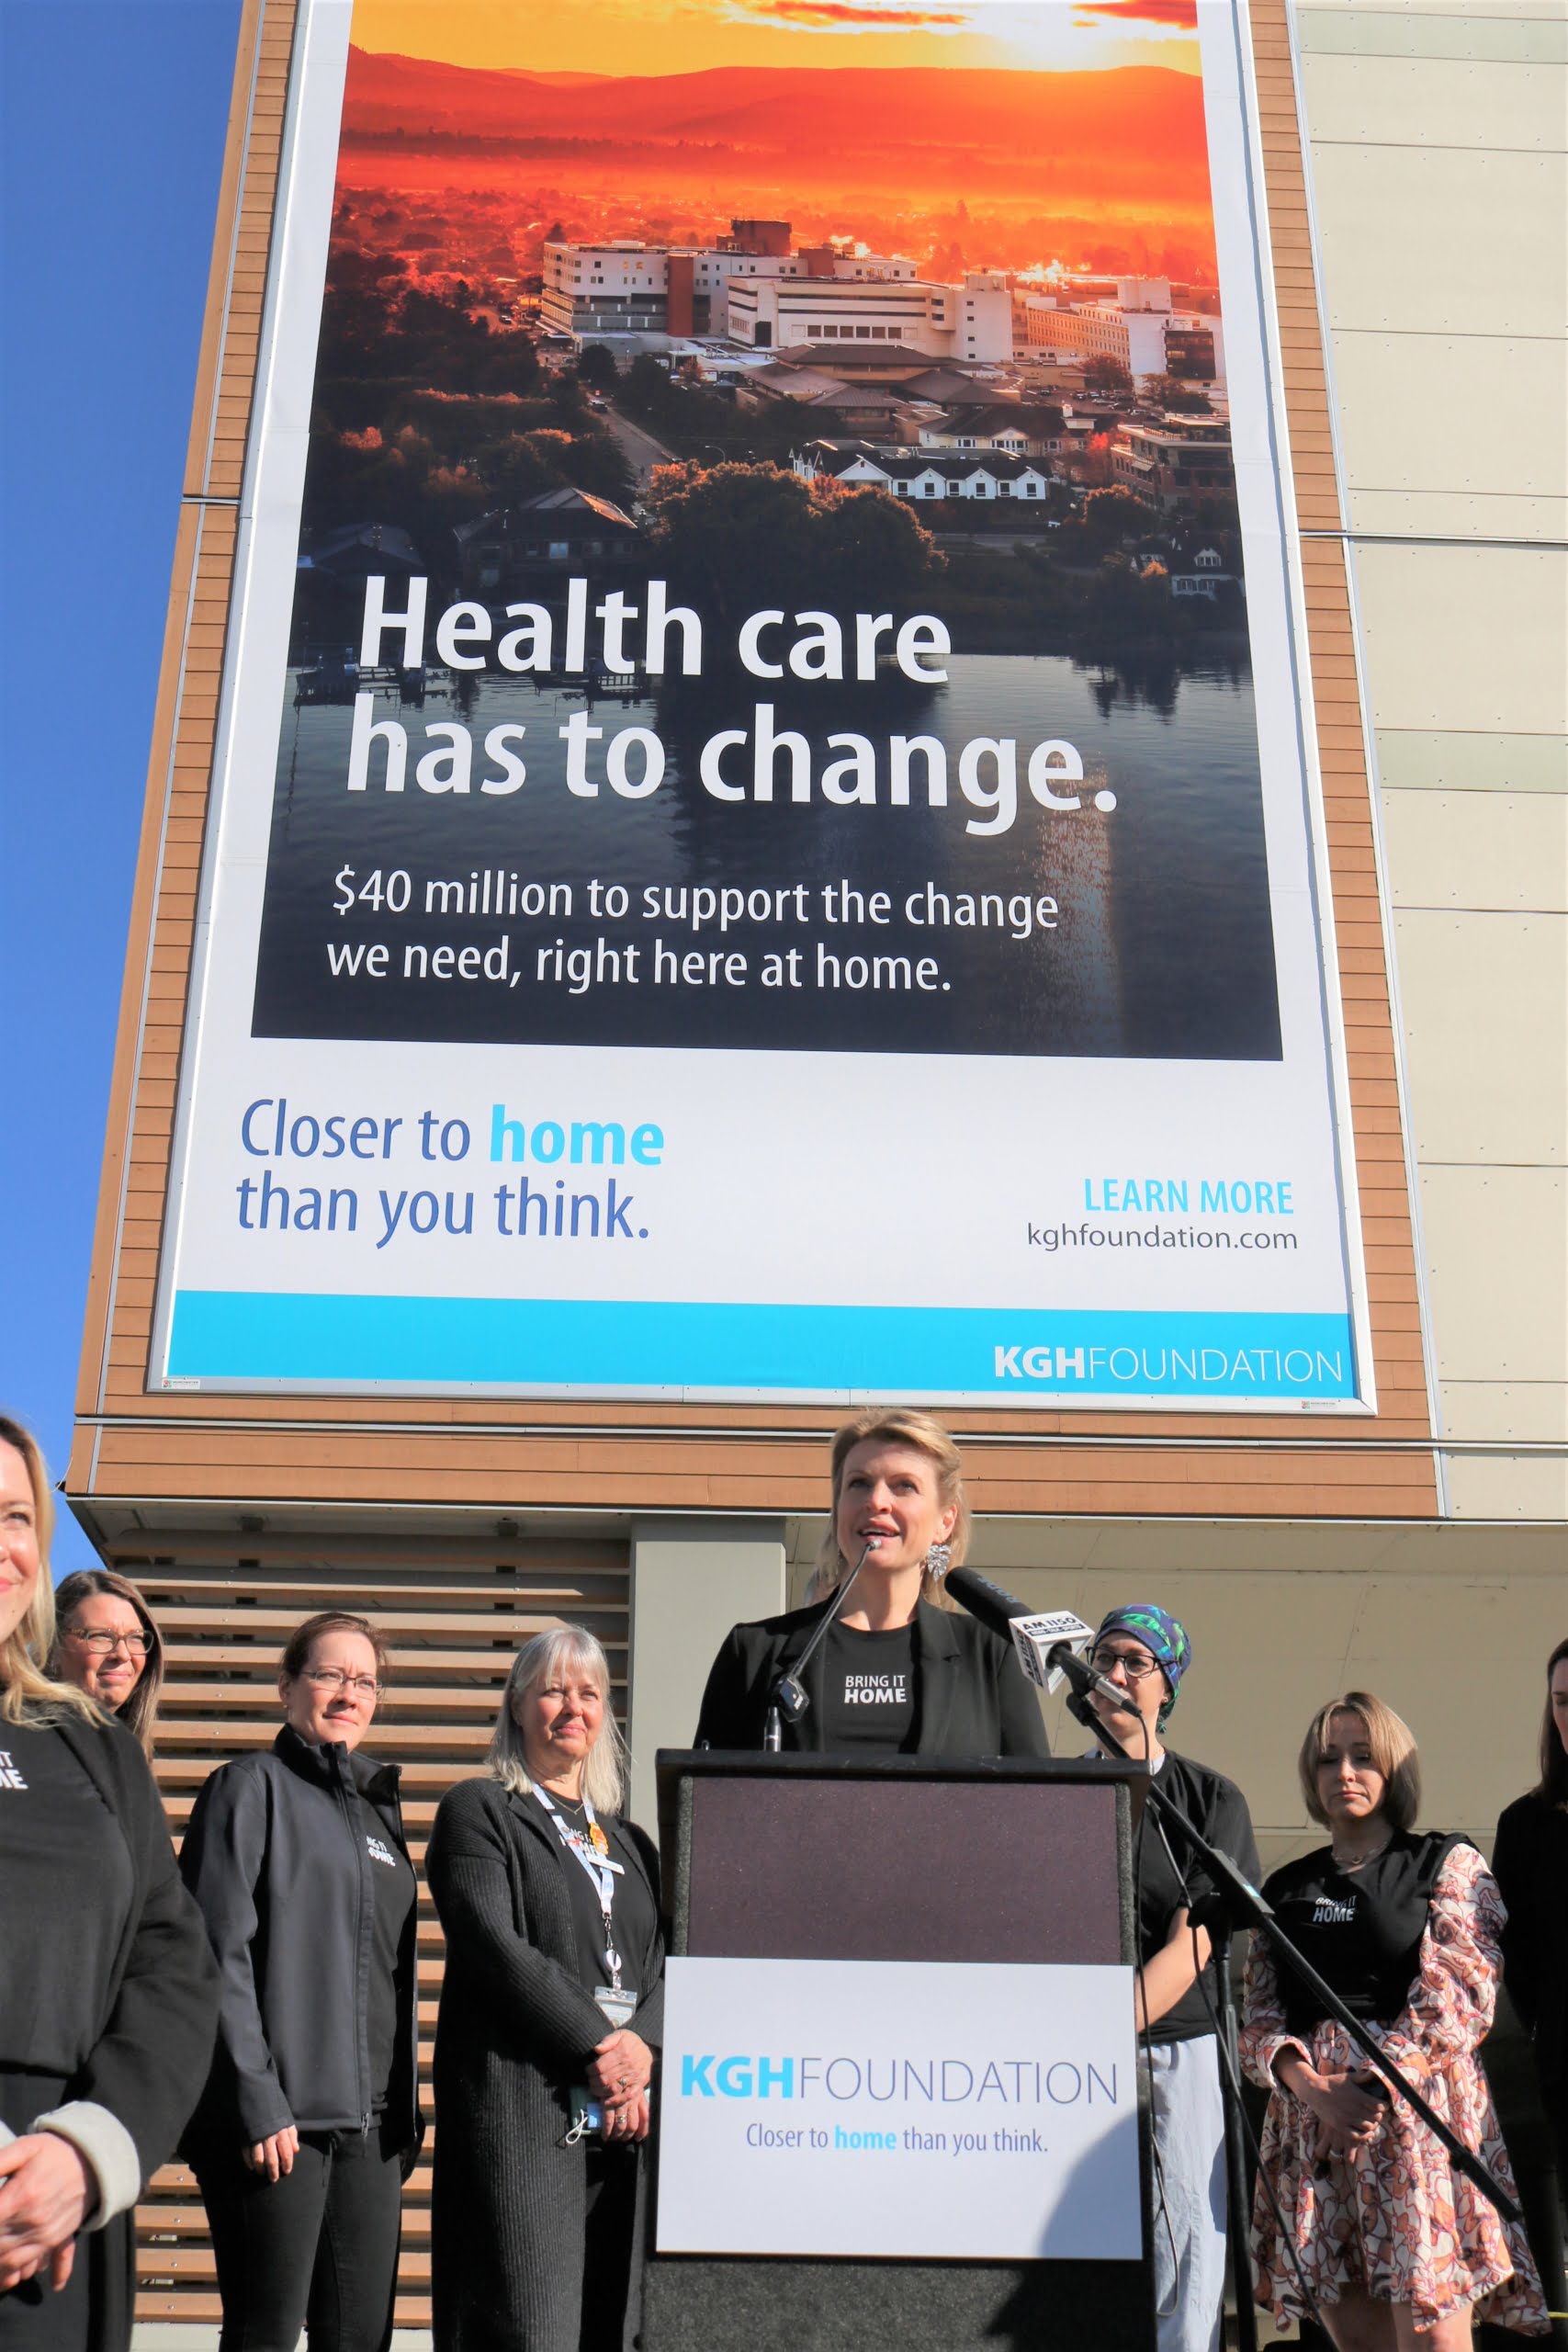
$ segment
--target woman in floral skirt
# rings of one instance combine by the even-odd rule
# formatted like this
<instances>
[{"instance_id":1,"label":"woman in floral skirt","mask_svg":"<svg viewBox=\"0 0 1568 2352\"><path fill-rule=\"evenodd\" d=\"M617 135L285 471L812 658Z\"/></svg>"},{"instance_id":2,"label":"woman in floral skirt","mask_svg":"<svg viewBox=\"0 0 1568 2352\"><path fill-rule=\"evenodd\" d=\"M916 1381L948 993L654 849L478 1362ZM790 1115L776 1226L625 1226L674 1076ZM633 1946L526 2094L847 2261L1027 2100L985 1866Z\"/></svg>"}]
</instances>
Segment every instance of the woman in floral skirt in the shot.
<instances>
[{"instance_id":1,"label":"woman in floral skirt","mask_svg":"<svg viewBox=\"0 0 1568 2352\"><path fill-rule=\"evenodd\" d=\"M1306 2304L1267 2189L1270 2187L1307 2287L1339 2352L1469 2352L1474 2317L1532 2336L1548 2335L1547 2309L1523 2233L1451 2167L1444 2149L1402 2100L1390 2097L1343 2029L1325 2015L1309 1987L1257 1937L1249 1958L1241 2045L1246 2068L1270 2093L1252 2230L1258 2300L1285 2326L1303 2317ZM1298 1768L1309 1814L1330 1832L1330 1843L1276 1871L1264 1889L1287 1935L1430 2104L1511 2194L1513 2178L1477 2052L1492 2021L1505 1913L1495 1883L1479 1853L1461 1838L1413 1830L1420 1798L1416 1742L1401 1719L1372 1695L1353 1690L1320 1710L1308 1730Z\"/></svg>"}]
</instances>

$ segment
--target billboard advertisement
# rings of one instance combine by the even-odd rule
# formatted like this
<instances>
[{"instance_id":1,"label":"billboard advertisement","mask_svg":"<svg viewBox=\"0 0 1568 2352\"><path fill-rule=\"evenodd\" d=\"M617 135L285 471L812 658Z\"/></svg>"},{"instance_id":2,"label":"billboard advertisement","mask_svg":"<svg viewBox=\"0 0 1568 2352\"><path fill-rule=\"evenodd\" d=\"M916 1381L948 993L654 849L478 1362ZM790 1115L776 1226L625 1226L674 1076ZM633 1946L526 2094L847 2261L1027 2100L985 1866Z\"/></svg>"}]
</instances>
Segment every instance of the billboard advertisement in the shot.
<instances>
[{"instance_id":1,"label":"billboard advertisement","mask_svg":"<svg viewBox=\"0 0 1568 2352\"><path fill-rule=\"evenodd\" d=\"M161 1388L958 1401L1338 1410L1371 1400L1278 399L1236 1L552 0L550 7L302 0L251 442L151 1378Z\"/></svg>"}]
</instances>

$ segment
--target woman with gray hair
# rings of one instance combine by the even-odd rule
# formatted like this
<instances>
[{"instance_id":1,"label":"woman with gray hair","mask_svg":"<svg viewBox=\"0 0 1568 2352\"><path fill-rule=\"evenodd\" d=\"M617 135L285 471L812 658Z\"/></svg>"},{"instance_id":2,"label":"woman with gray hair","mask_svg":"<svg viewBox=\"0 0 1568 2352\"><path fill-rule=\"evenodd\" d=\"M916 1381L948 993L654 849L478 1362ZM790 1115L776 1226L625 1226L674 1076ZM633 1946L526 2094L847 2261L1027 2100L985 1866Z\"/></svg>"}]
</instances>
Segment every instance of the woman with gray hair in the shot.
<instances>
[{"instance_id":1,"label":"woman with gray hair","mask_svg":"<svg viewBox=\"0 0 1568 2352\"><path fill-rule=\"evenodd\" d=\"M439 2352L622 2352L637 2335L643 2171L655 2053L661 2037L663 1959L654 1848L623 1815L626 1752L611 1713L609 1668L600 1643L580 1627L561 1626L534 1637L515 1657L482 1777L458 1784L440 1803L426 1871L448 1947L434 2051L435 2135L432 2257L434 2337Z\"/></svg>"}]
</instances>

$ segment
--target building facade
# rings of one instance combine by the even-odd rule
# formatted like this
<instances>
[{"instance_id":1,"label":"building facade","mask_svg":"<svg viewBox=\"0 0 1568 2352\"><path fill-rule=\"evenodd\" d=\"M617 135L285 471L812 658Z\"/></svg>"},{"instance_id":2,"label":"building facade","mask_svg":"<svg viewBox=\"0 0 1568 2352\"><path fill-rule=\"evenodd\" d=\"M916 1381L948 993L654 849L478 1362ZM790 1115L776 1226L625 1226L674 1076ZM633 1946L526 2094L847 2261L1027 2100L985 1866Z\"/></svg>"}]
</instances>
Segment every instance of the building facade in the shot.
<instances>
[{"instance_id":1,"label":"building facade","mask_svg":"<svg viewBox=\"0 0 1568 2352\"><path fill-rule=\"evenodd\" d=\"M1217 312L1189 312L1173 308L1170 282L1161 279L1119 279L1114 295L1078 300L1068 294L1027 296L1023 305L1024 345L1054 354L1111 360L1137 379L1167 375L1224 384L1225 373L1223 326Z\"/></svg>"},{"instance_id":2,"label":"building facade","mask_svg":"<svg viewBox=\"0 0 1568 2352\"><path fill-rule=\"evenodd\" d=\"M829 245L792 250L789 223L736 220L729 236L710 247L673 247L624 239L598 244L562 240L546 241L543 253L540 317L546 329L581 343L616 334L732 337L755 348L769 348L846 333L853 340L856 322L877 321L877 340L886 339L889 324L926 313L930 304L902 302L875 308L873 289L915 282L917 267L908 258L845 251ZM774 288L807 284L819 300L778 311ZM829 321L810 335L797 330L807 311ZM873 294L874 308L855 308L855 294ZM739 324L732 323L728 299L734 288Z\"/></svg>"}]
</instances>

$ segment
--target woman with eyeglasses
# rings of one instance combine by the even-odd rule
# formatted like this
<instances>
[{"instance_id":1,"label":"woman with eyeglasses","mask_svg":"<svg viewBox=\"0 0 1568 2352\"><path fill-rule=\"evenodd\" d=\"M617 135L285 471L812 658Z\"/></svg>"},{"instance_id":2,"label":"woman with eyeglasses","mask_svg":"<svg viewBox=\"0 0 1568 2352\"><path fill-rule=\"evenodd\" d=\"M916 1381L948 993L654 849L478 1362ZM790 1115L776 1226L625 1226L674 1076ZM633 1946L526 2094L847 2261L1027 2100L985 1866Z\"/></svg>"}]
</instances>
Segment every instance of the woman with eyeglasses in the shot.
<instances>
[{"instance_id":1,"label":"woman with eyeglasses","mask_svg":"<svg viewBox=\"0 0 1568 2352\"><path fill-rule=\"evenodd\" d=\"M150 1762L153 1755L155 1725L164 1669L163 1645L152 1613L134 1584L109 1570L93 1569L75 1572L62 1581L55 1592L57 1631L49 1669L53 1678L85 1691L106 1713L115 1715L137 1739Z\"/></svg>"},{"instance_id":2,"label":"woman with eyeglasses","mask_svg":"<svg viewBox=\"0 0 1568 2352\"><path fill-rule=\"evenodd\" d=\"M1192 1917L1214 1889L1202 1865L1176 1831L1145 1804L1139 1815L1134 1856L1140 1951L1134 1995L1141 2051L1149 2081L1156 2166L1153 2196L1158 2352L1219 2352L1228 2242L1224 2106L1217 2035L1218 1989L1209 1934ZM1111 1610L1100 1623L1089 1660L1098 1673L1128 1694L1120 1712L1096 1694L1087 1702L1113 1741L1135 1761L1146 1761L1157 1789L1256 1884L1259 1867L1248 1808L1240 1790L1224 1775L1165 1747L1162 1736L1193 1653L1180 1622L1158 1605L1143 1603Z\"/></svg>"},{"instance_id":3,"label":"woman with eyeglasses","mask_svg":"<svg viewBox=\"0 0 1568 2352\"><path fill-rule=\"evenodd\" d=\"M391 2335L400 2225L400 2188L421 2141L416 2071L416 1880L404 1838L397 1768L360 1755L384 1682L387 1660L381 1634L365 1618L334 1610L310 1618L288 1641L277 1682L286 1719L269 1753L246 1755L216 1770L198 1794L180 1864L205 1917L222 1981L218 2051L209 2082L185 2143L208 2210L223 2310L221 2352L294 2352L304 2326L313 2352L385 2352Z\"/></svg>"}]
</instances>

